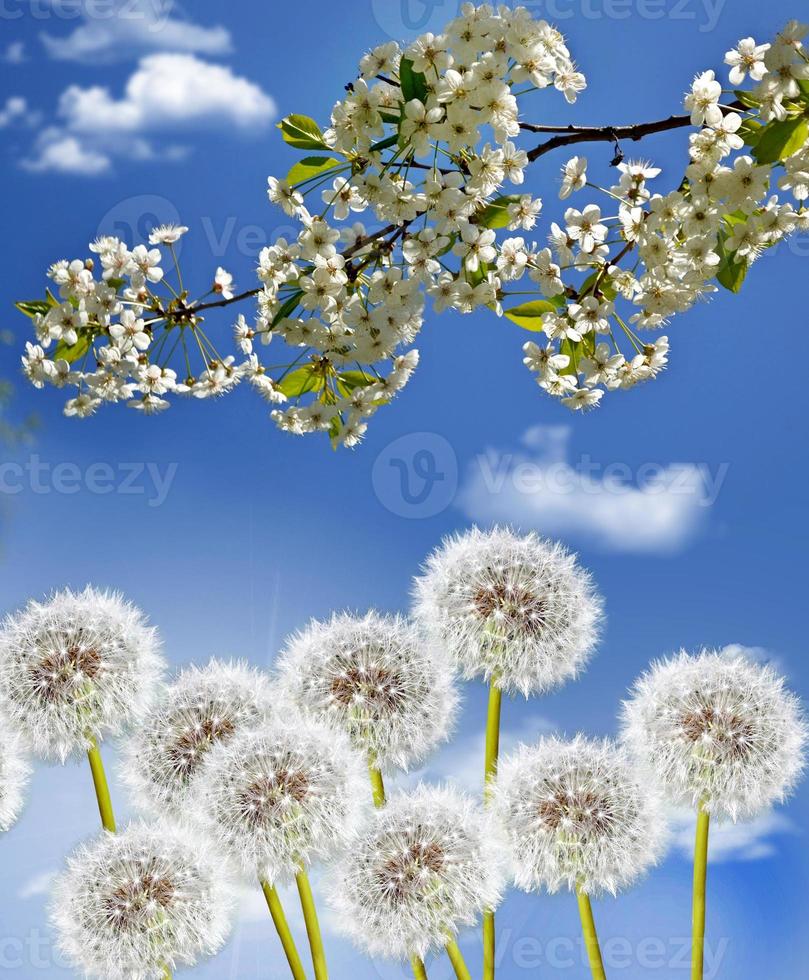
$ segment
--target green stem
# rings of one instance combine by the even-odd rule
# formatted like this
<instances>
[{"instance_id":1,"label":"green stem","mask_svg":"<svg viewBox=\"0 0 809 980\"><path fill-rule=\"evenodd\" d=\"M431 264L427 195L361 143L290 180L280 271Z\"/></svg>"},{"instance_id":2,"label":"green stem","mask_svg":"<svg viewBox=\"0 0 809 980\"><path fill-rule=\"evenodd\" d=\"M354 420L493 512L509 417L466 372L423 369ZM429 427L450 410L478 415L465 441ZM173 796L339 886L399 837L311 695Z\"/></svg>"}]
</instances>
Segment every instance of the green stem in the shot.
<instances>
[{"instance_id":1,"label":"green stem","mask_svg":"<svg viewBox=\"0 0 809 980\"><path fill-rule=\"evenodd\" d=\"M456 942L452 941L445 947L458 980L471 980L471 975L458 946Z\"/></svg>"},{"instance_id":2,"label":"green stem","mask_svg":"<svg viewBox=\"0 0 809 980\"><path fill-rule=\"evenodd\" d=\"M488 802L497 770L499 750L502 693L497 684L497 679L493 677L490 684L486 729L484 798ZM493 910L486 910L483 916L483 980L494 980L495 974L495 916Z\"/></svg>"},{"instance_id":3,"label":"green stem","mask_svg":"<svg viewBox=\"0 0 809 980\"><path fill-rule=\"evenodd\" d=\"M693 904L692 917L693 929L692 952L692 967L691 974L692 980L702 980L703 975L706 913L706 892L710 814L705 811L702 803L700 803L697 823L695 847L693 887Z\"/></svg>"},{"instance_id":4,"label":"green stem","mask_svg":"<svg viewBox=\"0 0 809 980\"><path fill-rule=\"evenodd\" d=\"M413 957L411 960L411 966L415 979L416 980L428 980L426 969L422 960L418 957Z\"/></svg>"},{"instance_id":5,"label":"green stem","mask_svg":"<svg viewBox=\"0 0 809 980\"><path fill-rule=\"evenodd\" d=\"M579 888L577 894L583 933L593 980L606 980L606 977L591 905L589 896Z\"/></svg>"},{"instance_id":6,"label":"green stem","mask_svg":"<svg viewBox=\"0 0 809 980\"><path fill-rule=\"evenodd\" d=\"M261 886L272 918L283 948L293 976L297 980L307 980L305 973L278 894L276 888L265 881L261 881Z\"/></svg>"},{"instance_id":7,"label":"green stem","mask_svg":"<svg viewBox=\"0 0 809 980\"><path fill-rule=\"evenodd\" d=\"M322 939L314 899L308 877L305 871L301 870L296 877L297 885L313 962L314 971L316 980L328 980L328 973Z\"/></svg>"},{"instance_id":8,"label":"green stem","mask_svg":"<svg viewBox=\"0 0 809 980\"><path fill-rule=\"evenodd\" d=\"M90 766L102 824L105 830L112 832L116 832L116 824L107 780L103 762L97 742L91 737L91 743L87 753Z\"/></svg>"},{"instance_id":9,"label":"green stem","mask_svg":"<svg viewBox=\"0 0 809 980\"><path fill-rule=\"evenodd\" d=\"M386 795L383 777L380 769L376 767L373 760L369 760L369 774L372 788L374 804L378 808L384 807L386 801Z\"/></svg>"}]
</instances>

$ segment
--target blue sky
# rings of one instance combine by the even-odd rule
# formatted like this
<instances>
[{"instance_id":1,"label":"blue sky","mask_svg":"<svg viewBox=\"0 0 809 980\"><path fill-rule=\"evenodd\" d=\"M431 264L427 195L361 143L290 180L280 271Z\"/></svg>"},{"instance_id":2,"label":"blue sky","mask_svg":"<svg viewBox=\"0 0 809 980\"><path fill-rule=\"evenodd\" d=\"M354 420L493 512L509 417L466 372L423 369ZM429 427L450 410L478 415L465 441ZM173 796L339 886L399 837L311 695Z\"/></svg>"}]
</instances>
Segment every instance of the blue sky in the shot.
<instances>
[{"instance_id":1,"label":"blue sky","mask_svg":"<svg viewBox=\"0 0 809 980\"><path fill-rule=\"evenodd\" d=\"M0 500L0 585L5 609L64 584L118 587L144 608L160 628L173 666L228 654L268 666L287 632L336 608L406 609L411 576L444 534L476 521L507 520L561 537L578 550L605 594L609 625L597 657L580 681L543 700L507 703L504 724L511 742L550 730L612 734L620 698L650 659L682 647L744 645L779 663L800 695L809 695L805 634L806 462L799 435L808 400L792 344L807 315L799 298L809 246L804 237L760 260L740 297L724 294L673 323L671 369L655 384L607 397L598 412L575 418L541 394L520 361L523 330L490 314L429 316L419 341L422 364L401 398L374 419L358 451L333 453L325 441L282 436L268 419L266 406L243 390L216 404L179 403L158 420L114 407L81 424L62 417L60 395L17 386L14 414L38 413L42 427L34 445L5 451ZM112 18L108 6L1 0L0 163L5 213L0 301L18 344L2 350L5 377L14 374L27 323L11 309L14 300L43 294L45 267L57 258L79 256L98 232L147 229L151 221L180 219L192 228L183 245L183 267L202 292L219 263L249 288L256 254L285 224L266 202L266 176L285 174L294 158L269 120L297 110L324 120L365 49L418 25L435 30L458 9L455 0L400 7L398 0L221 5L127 4ZM659 118L676 110L693 73L721 65L723 53L744 35L765 39L802 10L797 1L559 0L531 5L565 30L590 87L572 111L556 98L536 99L536 122L623 123ZM710 975L728 980L799 976L809 952L806 837L809 790L804 786L790 804L751 827L729 828L715 837L709 915ZM0 969L49 978L71 975L52 956L44 910L48 878L76 842L95 832L96 811L85 767L38 769L26 813L2 843ZM615 977L686 976L690 877L687 821L678 819L672 856L641 888L595 909ZM572 900L512 894L501 913L502 976L584 976ZM214 76L228 94L215 115L181 121L148 93L136 106L121 96L143 57L177 50L227 70ZM202 980L286 976L261 903L246 899L233 941L217 961L184 974ZM432 763L428 775L476 785L484 693L470 685L457 741ZM71 104L70 87L104 86L128 122L115 138L71 129L57 107ZM407 974L396 965L365 963L328 930L334 975L397 980ZM683 169L683 135L671 134L642 144L674 187ZM565 152L532 171L530 188L556 210L554 177ZM402 460L417 498L422 488L418 458L442 477L413 504L390 461ZM47 147L72 138L73 173L54 172ZM607 167L609 147L587 147L594 169ZM436 962L430 978L448 978L448 966ZM649 493L648 478L656 472L665 486ZM1 108L9 97L18 101L5 122ZM474 961L477 936L463 940ZM214 330L230 333L227 314Z\"/></svg>"}]
</instances>

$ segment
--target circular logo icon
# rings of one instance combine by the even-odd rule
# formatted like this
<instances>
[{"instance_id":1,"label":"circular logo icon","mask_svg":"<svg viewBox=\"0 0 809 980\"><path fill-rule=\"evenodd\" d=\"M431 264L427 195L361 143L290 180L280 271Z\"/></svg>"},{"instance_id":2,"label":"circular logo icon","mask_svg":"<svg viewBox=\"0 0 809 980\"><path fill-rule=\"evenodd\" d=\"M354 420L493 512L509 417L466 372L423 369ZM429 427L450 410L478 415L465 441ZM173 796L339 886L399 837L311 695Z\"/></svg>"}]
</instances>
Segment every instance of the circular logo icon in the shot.
<instances>
[{"instance_id":1,"label":"circular logo icon","mask_svg":"<svg viewBox=\"0 0 809 980\"><path fill-rule=\"evenodd\" d=\"M114 206L103 216L98 225L97 232L99 236L110 235L121 239L130 247L147 243L150 234L156 226L181 223L179 214L174 204L166 198L156 195L137 195L125 199ZM174 246L176 253L182 248L182 238Z\"/></svg>"},{"instance_id":2,"label":"circular logo icon","mask_svg":"<svg viewBox=\"0 0 809 980\"><path fill-rule=\"evenodd\" d=\"M447 509L454 499L458 483L458 462L454 449L444 437L435 433L421 432L402 436L390 444L379 454L373 466L372 481L376 496L386 509L400 517L416 519L433 517Z\"/></svg>"},{"instance_id":3,"label":"circular logo icon","mask_svg":"<svg viewBox=\"0 0 809 980\"><path fill-rule=\"evenodd\" d=\"M372 0L372 12L377 25L393 40L409 41L426 32L439 33L446 23L458 14L460 7L460 0Z\"/></svg>"}]
</instances>

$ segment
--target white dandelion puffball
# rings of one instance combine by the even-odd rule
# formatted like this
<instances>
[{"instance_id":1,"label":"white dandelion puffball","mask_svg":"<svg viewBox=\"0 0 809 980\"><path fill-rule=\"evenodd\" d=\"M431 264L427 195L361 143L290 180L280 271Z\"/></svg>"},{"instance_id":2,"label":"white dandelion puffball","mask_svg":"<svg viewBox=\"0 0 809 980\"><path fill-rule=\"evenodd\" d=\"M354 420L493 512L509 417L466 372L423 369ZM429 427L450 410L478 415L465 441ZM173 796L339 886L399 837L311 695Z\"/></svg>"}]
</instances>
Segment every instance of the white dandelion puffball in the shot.
<instances>
[{"instance_id":1,"label":"white dandelion puffball","mask_svg":"<svg viewBox=\"0 0 809 980\"><path fill-rule=\"evenodd\" d=\"M413 792L394 794L385 808L376 811L363 831L349 843L345 856L331 872L330 903L339 917L340 929L369 955L406 959L442 949L464 927L473 925L484 911L495 908L500 901L505 875L503 844L492 820L468 797L449 788L421 786Z\"/></svg>"},{"instance_id":2,"label":"white dandelion puffball","mask_svg":"<svg viewBox=\"0 0 809 980\"><path fill-rule=\"evenodd\" d=\"M39 757L63 762L72 754L85 752L94 741L120 734L141 722L150 708L164 669L156 631L148 625L143 614L117 594L87 587L83 592L60 591L45 602L30 601L23 610L6 618L0 631L0 692L10 719Z\"/></svg>"},{"instance_id":3,"label":"white dandelion puffball","mask_svg":"<svg viewBox=\"0 0 809 980\"><path fill-rule=\"evenodd\" d=\"M265 674L242 663L228 663L213 659L205 667L191 666L182 670L164 692L140 727L123 746L121 776L142 808L156 813L182 808L192 784L207 755L214 746L228 741L241 731L255 726L268 717L272 707L270 686Z\"/></svg>"},{"instance_id":4,"label":"white dandelion puffball","mask_svg":"<svg viewBox=\"0 0 809 980\"><path fill-rule=\"evenodd\" d=\"M156 980L165 976L165 968L194 965L201 957L216 953L228 937L231 914L230 888L219 859L208 854L201 838L174 824L160 822L151 825L135 823L117 835L106 833L82 847L69 859L67 869L57 878L52 892L51 918L58 935L59 947L75 967L89 976L119 980Z\"/></svg>"},{"instance_id":5,"label":"white dandelion puffball","mask_svg":"<svg viewBox=\"0 0 809 980\"><path fill-rule=\"evenodd\" d=\"M647 765L660 781L672 803L702 807L717 818L752 818L772 804L783 801L796 784L803 770L807 728L799 700L785 688L784 680L769 666L759 664L738 653L706 650L692 656L685 652L657 663L636 682L623 711L623 738L635 757Z\"/></svg>"},{"instance_id":6,"label":"white dandelion puffball","mask_svg":"<svg viewBox=\"0 0 809 980\"><path fill-rule=\"evenodd\" d=\"M348 733L355 745L379 768L408 768L424 759L439 743L447 739L454 725L458 701L452 670L415 625L400 616L384 616L372 611L361 617L348 614L335 614L326 622L312 621L307 628L291 637L279 660L280 684L289 698L303 710L318 716Z\"/></svg>"},{"instance_id":7,"label":"white dandelion puffball","mask_svg":"<svg viewBox=\"0 0 809 980\"><path fill-rule=\"evenodd\" d=\"M343 733L287 709L252 731L245 731L211 752L200 773L192 808L219 849L240 865L247 876L272 883L291 880L304 866L335 856L361 822L370 804L366 766Z\"/></svg>"},{"instance_id":8,"label":"white dandelion puffball","mask_svg":"<svg viewBox=\"0 0 809 980\"><path fill-rule=\"evenodd\" d=\"M14 825L23 807L25 793L31 770L22 748L21 741L5 719L0 716L0 833L6 832Z\"/></svg>"},{"instance_id":9,"label":"white dandelion puffball","mask_svg":"<svg viewBox=\"0 0 809 980\"><path fill-rule=\"evenodd\" d=\"M562 546L531 533L522 537L503 527L486 532L475 529L449 538L428 558L422 575L415 580L415 616L447 651L465 679L484 677L508 693L541 694L576 676L589 659L597 643L603 608L589 575Z\"/></svg>"},{"instance_id":10,"label":"white dandelion puffball","mask_svg":"<svg viewBox=\"0 0 809 980\"><path fill-rule=\"evenodd\" d=\"M589 894L614 893L630 885L662 857L666 840L666 822L661 797L640 774L627 752L608 740L591 740L579 735L569 742L550 736L531 746L522 745L514 754L500 761L493 799L494 812L509 840L515 884L528 892L544 888L553 893L564 887Z\"/></svg>"}]
</instances>

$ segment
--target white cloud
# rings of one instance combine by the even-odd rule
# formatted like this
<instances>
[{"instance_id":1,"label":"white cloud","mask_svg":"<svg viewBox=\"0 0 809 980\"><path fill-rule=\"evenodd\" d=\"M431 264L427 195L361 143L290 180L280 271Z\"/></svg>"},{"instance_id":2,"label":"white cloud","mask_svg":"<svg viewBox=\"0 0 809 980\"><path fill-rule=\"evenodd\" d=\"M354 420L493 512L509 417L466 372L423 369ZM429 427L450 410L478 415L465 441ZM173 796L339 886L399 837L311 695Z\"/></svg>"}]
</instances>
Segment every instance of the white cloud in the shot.
<instances>
[{"instance_id":1,"label":"white cloud","mask_svg":"<svg viewBox=\"0 0 809 980\"><path fill-rule=\"evenodd\" d=\"M468 517L483 523L508 522L537 529L550 534L586 540L588 544L619 552L673 552L685 546L697 533L726 476L727 466L721 466L714 475L707 466L688 463L639 467L633 472L627 465L600 466L587 456L573 462L569 452L570 428L537 426L527 431L522 438L524 449L514 452L491 449L477 458L470 468L457 500Z\"/></svg>"},{"instance_id":2,"label":"white cloud","mask_svg":"<svg viewBox=\"0 0 809 980\"><path fill-rule=\"evenodd\" d=\"M264 128L276 113L274 101L255 84L233 74L230 68L205 62L190 54L156 54L144 58L127 82L122 99L115 99L107 88L71 86L60 97L59 112L71 131L80 133L147 132L175 126L208 128L232 125L242 128Z\"/></svg>"},{"instance_id":3,"label":"white cloud","mask_svg":"<svg viewBox=\"0 0 809 980\"><path fill-rule=\"evenodd\" d=\"M0 130L10 125L14 122L22 119L27 115L28 109L27 102L23 97L7 97L5 104L0 110Z\"/></svg>"},{"instance_id":4,"label":"white cloud","mask_svg":"<svg viewBox=\"0 0 809 980\"><path fill-rule=\"evenodd\" d=\"M22 160L22 167L32 173L54 172L84 176L96 176L110 170L111 162L109 156L83 145L75 136L67 135L54 131L50 136L47 132L39 142L35 157Z\"/></svg>"},{"instance_id":5,"label":"white cloud","mask_svg":"<svg viewBox=\"0 0 809 980\"><path fill-rule=\"evenodd\" d=\"M188 148L174 143L160 145L158 154L148 136L170 129L173 135L195 131L223 131L229 128L246 132L264 129L275 116L276 108L272 98L257 85L233 73L230 68L205 62L190 54L156 54L143 58L126 83L122 97L116 98L107 87L70 86L60 97L58 110L60 121L40 135L31 156L22 163L31 172L53 171L94 176L109 170L115 158L139 161L155 159L178 161L187 156Z\"/></svg>"},{"instance_id":6,"label":"white cloud","mask_svg":"<svg viewBox=\"0 0 809 980\"><path fill-rule=\"evenodd\" d=\"M17 893L17 897L21 900L27 900L32 898L46 895L50 893L52 883L58 872L55 870L49 870L35 875L24 882Z\"/></svg>"},{"instance_id":7,"label":"white cloud","mask_svg":"<svg viewBox=\"0 0 809 980\"><path fill-rule=\"evenodd\" d=\"M777 852L777 837L798 833L798 828L784 814L768 811L752 821L733 823L712 823L710 835L710 861L717 863L724 862L760 860L774 856ZM673 809L670 815L673 849L686 860L693 860L693 855L696 821L695 813L688 807Z\"/></svg>"},{"instance_id":8,"label":"white cloud","mask_svg":"<svg viewBox=\"0 0 809 980\"><path fill-rule=\"evenodd\" d=\"M6 48L0 60L8 64L21 64L26 60L25 47L23 41L16 41L9 44Z\"/></svg>"},{"instance_id":9,"label":"white cloud","mask_svg":"<svg viewBox=\"0 0 809 980\"><path fill-rule=\"evenodd\" d=\"M102 8L96 9L90 3L82 8L83 22L69 34L61 37L43 32L41 39L49 55L54 59L98 63L127 59L151 51L191 52L212 56L230 53L232 49L230 33L224 26L205 27L195 24L183 16L175 16L177 4L172 0L116 0L113 5L106 0Z\"/></svg>"}]
</instances>

